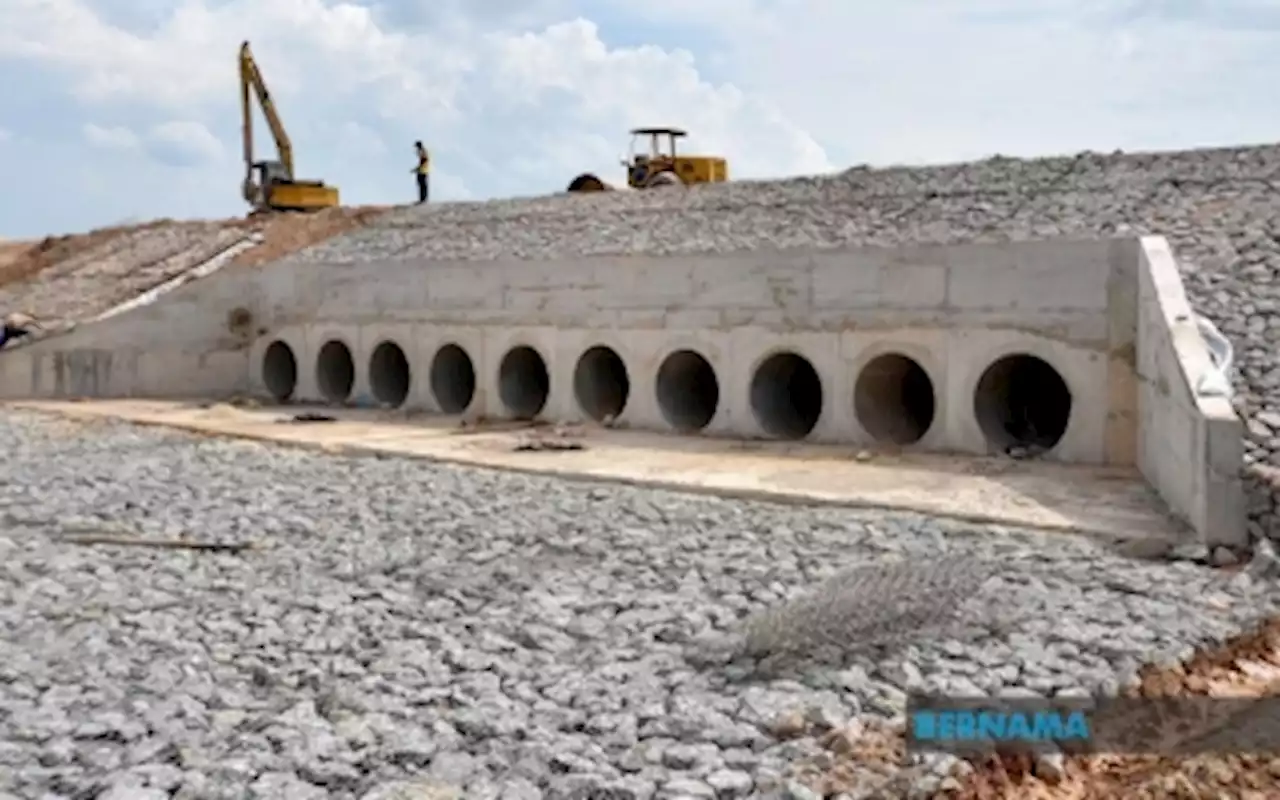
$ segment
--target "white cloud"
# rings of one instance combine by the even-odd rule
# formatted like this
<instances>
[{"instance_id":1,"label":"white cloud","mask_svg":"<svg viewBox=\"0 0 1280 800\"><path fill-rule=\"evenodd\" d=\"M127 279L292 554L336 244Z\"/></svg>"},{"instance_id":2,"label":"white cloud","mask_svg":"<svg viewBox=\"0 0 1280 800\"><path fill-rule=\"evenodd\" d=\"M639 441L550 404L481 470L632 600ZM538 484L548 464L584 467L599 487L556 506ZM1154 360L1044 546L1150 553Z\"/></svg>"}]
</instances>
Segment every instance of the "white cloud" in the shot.
<instances>
[{"instance_id":1,"label":"white cloud","mask_svg":"<svg viewBox=\"0 0 1280 800\"><path fill-rule=\"evenodd\" d=\"M141 143L140 138L130 129L120 126L101 126L91 123L83 125L83 136L90 145L99 149L123 151L139 149Z\"/></svg>"},{"instance_id":2,"label":"white cloud","mask_svg":"<svg viewBox=\"0 0 1280 800\"><path fill-rule=\"evenodd\" d=\"M788 119L816 137L834 159L846 163L942 161L995 154L1030 154L1272 140L1280 124L1280 112L1256 101L1274 81L1276 32L1238 27L1232 14L1257 13L1256 4L1092 0L968 0L943 4L928 0L900 0L888 3L764 0L743 13L723 15L720 28L725 69L749 95L769 98ZM654 20L676 21L686 4L653 0L645 5ZM722 13L728 0L689 0L696 6ZM1280 9L1268 2L1280 22Z\"/></svg>"},{"instance_id":3,"label":"white cloud","mask_svg":"<svg viewBox=\"0 0 1280 800\"><path fill-rule=\"evenodd\" d=\"M195 166L219 160L225 154L221 142L201 123L183 120L175 120L156 125L148 132L146 145L149 153L155 158L166 164L183 167Z\"/></svg>"},{"instance_id":4,"label":"white cloud","mask_svg":"<svg viewBox=\"0 0 1280 800\"><path fill-rule=\"evenodd\" d=\"M13 137L12 133L6 128L0 126L0 143L3 143L12 139Z\"/></svg>"},{"instance_id":5,"label":"white cloud","mask_svg":"<svg viewBox=\"0 0 1280 800\"><path fill-rule=\"evenodd\" d=\"M810 173L860 163L948 160L994 153L1022 154L1270 139L1280 127L1280 111L1263 102L1276 68L1276 38L1260 4L1226 0L1199 14L1188 3L1043 0L898 0L895 4L828 0L485 0L408 3L391 0L134 0L8 0L0 3L0 65L0 94L29 91L30 112L6 121L16 134L0 172L51 161L63 130L78 131L95 146L131 149L150 158L84 168L53 158L70 180L130 187L138 214L167 213L171 205L199 214L242 213L238 179L226 166L240 148L235 53L246 30L291 136L300 175L339 185L345 202L405 202L413 198L411 141L422 138L431 145L435 162L433 197L441 199L550 192L588 168L618 181L628 126L671 123L692 131L689 148L726 154L735 178ZM92 190L81 202L0 204L0 214L35 226L37 213L57 215L50 228L94 215ZM271 148L265 125L255 128L260 156Z\"/></svg>"}]
</instances>

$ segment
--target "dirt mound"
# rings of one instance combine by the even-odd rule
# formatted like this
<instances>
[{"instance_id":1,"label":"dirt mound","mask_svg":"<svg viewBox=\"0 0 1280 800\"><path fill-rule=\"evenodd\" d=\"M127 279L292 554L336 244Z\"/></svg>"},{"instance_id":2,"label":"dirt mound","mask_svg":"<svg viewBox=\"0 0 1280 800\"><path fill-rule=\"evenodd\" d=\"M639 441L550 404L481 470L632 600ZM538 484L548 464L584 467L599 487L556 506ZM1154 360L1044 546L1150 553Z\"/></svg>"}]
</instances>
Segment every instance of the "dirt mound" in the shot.
<instances>
[{"instance_id":1,"label":"dirt mound","mask_svg":"<svg viewBox=\"0 0 1280 800\"><path fill-rule=\"evenodd\" d=\"M376 217L390 208L385 206L365 206L361 207L337 208L309 214L283 214L242 221L246 228L255 230L264 236L263 242L239 255L231 264L239 266L256 266L274 261L328 239L366 226Z\"/></svg>"},{"instance_id":2,"label":"dirt mound","mask_svg":"<svg viewBox=\"0 0 1280 800\"><path fill-rule=\"evenodd\" d=\"M1212 754L1190 757L1102 755L1067 758L1063 774L1054 781L1036 777L1029 757L995 757L980 766L959 791L944 795L949 800L1089 800L1109 798L1132 798L1136 800L1222 798L1237 800L1266 800L1280 795L1280 758L1275 753L1254 754ZM1165 670L1147 669L1132 696L1148 698L1181 697L1234 697L1257 698L1280 696L1280 620L1274 620L1253 633L1235 639L1223 648L1199 654L1187 664ZM1240 708L1241 718L1226 723L1232 727L1253 726L1257 721L1242 718L1266 712L1271 706L1257 706L1252 710Z\"/></svg>"},{"instance_id":3,"label":"dirt mound","mask_svg":"<svg viewBox=\"0 0 1280 800\"><path fill-rule=\"evenodd\" d=\"M36 243L29 241L9 241L0 239L0 270L4 269L12 262L21 257L35 246Z\"/></svg>"}]
</instances>

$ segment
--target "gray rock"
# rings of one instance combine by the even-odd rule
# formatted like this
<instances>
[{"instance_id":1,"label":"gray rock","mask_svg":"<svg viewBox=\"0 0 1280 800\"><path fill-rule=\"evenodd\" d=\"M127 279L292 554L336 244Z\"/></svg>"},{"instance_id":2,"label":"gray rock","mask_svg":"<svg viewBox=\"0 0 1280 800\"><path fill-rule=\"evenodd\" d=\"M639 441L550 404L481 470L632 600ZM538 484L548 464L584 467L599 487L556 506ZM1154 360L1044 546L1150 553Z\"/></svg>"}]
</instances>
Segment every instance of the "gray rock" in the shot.
<instances>
[{"instance_id":1,"label":"gray rock","mask_svg":"<svg viewBox=\"0 0 1280 800\"><path fill-rule=\"evenodd\" d=\"M446 784L459 786L465 784L476 771L477 765L474 757L466 753L456 752L444 752L436 755L431 762L430 771L432 777Z\"/></svg>"},{"instance_id":2,"label":"gray rock","mask_svg":"<svg viewBox=\"0 0 1280 800\"><path fill-rule=\"evenodd\" d=\"M325 800L329 795L321 788L303 781L293 774L282 772L275 772L262 775L249 786L250 795L257 800Z\"/></svg>"},{"instance_id":3,"label":"gray rock","mask_svg":"<svg viewBox=\"0 0 1280 800\"><path fill-rule=\"evenodd\" d=\"M744 797L749 795L754 785L754 781L750 774L742 771L727 769L722 769L712 773L705 778L706 783L714 789L717 797L723 798L732 797Z\"/></svg>"},{"instance_id":4,"label":"gray rock","mask_svg":"<svg viewBox=\"0 0 1280 800\"><path fill-rule=\"evenodd\" d=\"M106 423L72 435L44 418L10 410L0 421L0 514L7 515L0 532L0 787L27 797L110 788L110 779L188 800L241 800L251 796L391 800L401 791L515 800L582 797L591 792L657 797L778 796L793 764L824 757L816 738L833 726L901 718L906 688L973 686L985 692L1094 693L1123 686L1142 664L1178 658L1280 611L1280 581L1233 578L1199 563L1132 560L1085 539L930 520L917 515L741 502L617 486L594 486L397 459L341 458ZM945 561L999 563L998 573L964 596L945 631L922 626L904 639L854 649L842 663L808 662L758 675L754 663L694 664L685 657L688 641L783 606L858 564ZM194 530L211 537L255 536L273 543L251 557L62 545L51 536L97 518L147 536Z\"/></svg>"},{"instance_id":5,"label":"gray rock","mask_svg":"<svg viewBox=\"0 0 1280 800\"><path fill-rule=\"evenodd\" d=\"M806 786L796 781L788 781L785 785L785 789L786 797L790 800L822 800L822 795Z\"/></svg>"},{"instance_id":6,"label":"gray rock","mask_svg":"<svg viewBox=\"0 0 1280 800\"><path fill-rule=\"evenodd\" d=\"M543 794L536 784L524 778L517 777L504 782L501 788L500 800L542 800Z\"/></svg>"},{"instance_id":7,"label":"gray rock","mask_svg":"<svg viewBox=\"0 0 1280 800\"><path fill-rule=\"evenodd\" d=\"M96 796L102 800L168 800L169 796L168 792L155 788L147 787L138 783L128 782L114 783L105 791Z\"/></svg>"},{"instance_id":8,"label":"gray rock","mask_svg":"<svg viewBox=\"0 0 1280 800\"><path fill-rule=\"evenodd\" d=\"M1235 552L1229 548L1220 546L1213 549L1209 560L1212 565L1218 567L1223 567L1235 565L1239 560Z\"/></svg>"},{"instance_id":9,"label":"gray rock","mask_svg":"<svg viewBox=\"0 0 1280 800\"><path fill-rule=\"evenodd\" d=\"M673 778L662 785L661 796L670 800L678 798L716 798L717 794L715 789L706 782L690 778Z\"/></svg>"},{"instance_id":10,"label":"gray rock","mask_svg":"<svg viewBox=\"0 0 1280 800\"><path fill-rule=\"evenodd\" d=\"M461 800L462 794L451 786L433 781L398 781L377 785L360 796L360 800Z\"/></svg>"}]
</instances>

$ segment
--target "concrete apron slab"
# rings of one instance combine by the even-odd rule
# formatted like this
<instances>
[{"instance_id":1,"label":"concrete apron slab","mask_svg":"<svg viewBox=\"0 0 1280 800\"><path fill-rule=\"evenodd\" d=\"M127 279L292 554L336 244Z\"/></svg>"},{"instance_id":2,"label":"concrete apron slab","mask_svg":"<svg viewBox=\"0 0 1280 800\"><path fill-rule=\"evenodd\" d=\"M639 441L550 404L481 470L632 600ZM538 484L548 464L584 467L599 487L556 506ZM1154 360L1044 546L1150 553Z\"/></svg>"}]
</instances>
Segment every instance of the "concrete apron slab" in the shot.
<instances>
[{"instance_id":1,"label":"concrete apron slab","mask_svg":"<svg viewBox=\"0 0 1280 800\"><path fill-rule=\"evenodd\" d=\"M1094 468L1022 461L874 453L858 461L859 451L847 447L728 441L583 427L567 428L561 438L527 425L510 423L487 426L463 425L458 417L415 417L404 413L310 407L240 408L228 405L144 400L104 401L15 401L4 405L81 420L110 419L179 429L191 432L313 448L332 453L397 455L472 466L736 497L916 512L961 520L1089 534L1112 539L1184 539L1187 529L1167 515L1159 500L1135 471L1118 468ZM515 448L535 435L581 443L582 450L519 451ZM310 411L334 417L334 422L290 424L294 415Z\"/></svg>"}]
</instances>

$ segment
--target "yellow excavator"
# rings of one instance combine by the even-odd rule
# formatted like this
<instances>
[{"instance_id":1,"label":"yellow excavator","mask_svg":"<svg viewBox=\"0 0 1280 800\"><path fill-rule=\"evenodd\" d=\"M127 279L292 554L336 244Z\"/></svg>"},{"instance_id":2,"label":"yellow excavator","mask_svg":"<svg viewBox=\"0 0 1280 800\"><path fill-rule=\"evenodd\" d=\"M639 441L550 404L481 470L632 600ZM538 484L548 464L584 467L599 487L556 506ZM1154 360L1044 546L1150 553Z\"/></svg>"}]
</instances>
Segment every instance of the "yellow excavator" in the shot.
<instances>
[{"instance_id":1,"label":"yellow excavator","mask_svg":"<svg viewBox=\"0 0 1280 800\"><path fill-rule=\"evenodd\" d=\"M677 128L657 127L633 128L629 160L623 160L627 184L631 189L648 189L728 181L728 166L725 158L717 156L678 155L676 144L678 140L687 136L686 132ZM575 178L569 185L567 191L572 193L583 192L610 191L614 188L592 173L585 173ZM648 141L647 153L637 147L640 140L647 137Z\"/></svg>"},{"instance_id":2,"label":"yellow excavator","mask_svg":"<svg viewBox=\"0 0 1280 800\"><path fill-rule=\"evenodd\" d=\"M239 55L239 67L245 175L241 194L257 213L276 211L293 211L310 212L339 206L339 189L317 181L303 181L295 178L292 145L247 42L241 44ZM275 142L279 159L273 161L254 161L252 99L255 95Z\"/></svg>"}]
</instances>

